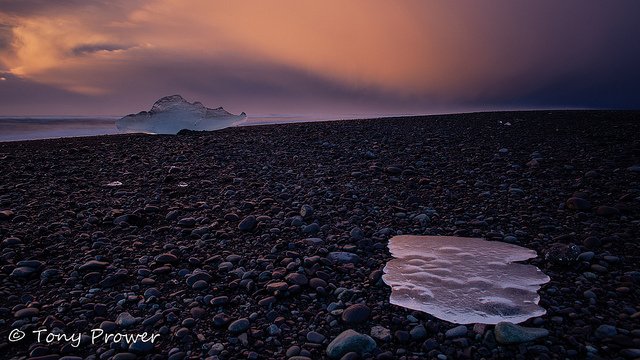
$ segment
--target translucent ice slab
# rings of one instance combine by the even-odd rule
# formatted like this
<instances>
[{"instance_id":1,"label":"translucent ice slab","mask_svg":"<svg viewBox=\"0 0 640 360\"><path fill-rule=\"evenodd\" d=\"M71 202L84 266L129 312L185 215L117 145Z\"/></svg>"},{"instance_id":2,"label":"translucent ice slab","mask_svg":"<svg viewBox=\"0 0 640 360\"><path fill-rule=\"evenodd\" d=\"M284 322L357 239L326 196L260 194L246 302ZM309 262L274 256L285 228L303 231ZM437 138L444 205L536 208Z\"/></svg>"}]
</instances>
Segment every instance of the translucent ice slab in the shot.
<instances>
[{"instance_id":1,"label":"translucent ice slab","mask_svg":"<svg viewBox=\"0 0 640 360\"><path fill-rule=\"evenodd\" d=\"M512 262L526 260L537 256L536 251L511 244L474 238L467 238L443 236L397 236L390 239L388 247L394 259L388 262L384 269L383 281L392 288L390 303L403 307L428 313L440 319L454 323L465 324L475 323L494 324L503 321L519 323L533 317L544 315L546 311L537 305L540 299L537 293L541 285L547 282L551 279L535 266Z\"/></svg>"}]
</instances>

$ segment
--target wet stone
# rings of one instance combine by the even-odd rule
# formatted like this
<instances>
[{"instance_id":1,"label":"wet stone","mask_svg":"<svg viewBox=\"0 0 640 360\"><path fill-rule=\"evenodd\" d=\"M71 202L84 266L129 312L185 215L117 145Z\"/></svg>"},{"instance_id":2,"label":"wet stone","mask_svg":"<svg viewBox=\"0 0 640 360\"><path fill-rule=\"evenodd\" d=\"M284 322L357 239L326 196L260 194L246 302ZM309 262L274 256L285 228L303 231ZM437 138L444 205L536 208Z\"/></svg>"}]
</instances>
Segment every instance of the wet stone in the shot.
<instances>
[{"instance_id":1,"label":"wet stone","mask_svg":"<svg viewBox=\"0 0 640 360\"><path fill-rule=\"evenodd\" d=\"M196 221L194 218L190 217L185 217L187 218L183 218L178 221L178 226L189 228L193 227L196 225Z\"/></svg>"},{"instance_id":2,"label":"wet stone","mask_svg":"<svg viewBox=\"0 0 640 360\"><path fill-rule=\"evenodd\" d=\"M244 231L246 232L251 231L256 227L257 223L256 217L251 215L246 217L239 223L238 228L240 231Z\"/></svg>"},{"instance_id":3,"label":"wet stone","mask_svg":"<svg viewBox=\"0 0 640 360\"><path fill-rule=\"evenodd\" d=\"M345 309L342 315L342 320L349 324L354 324L361 323L365 321L369 318L371 312L370 308L366 305L362 304L354 304Z\"/></svg>"},{"instance_id":4,"label":"wet stone","mask_svg":"<svg viewBox=\"0 0 640 360\"><path fill-rule=\"evenodd\" d=\"M290 347L286 350L285 356L290 357L296 356L300 354L301 349L300 346L294 345Z\"/></svg>"},{"instance_id":5,"label":"wet stone","mask_svg":"<svg viewBox=\"0 0 640 360\"><path fill-rule=\"evenodd\" d=\"M391 331L388 329L382 326L376 325L371 328L370 334L372 338L385 342L391 340Z\"/></svg>"},{"instance_id":6,"label":"wet stone","mask_svg":"<svg viewBox=\"0 0 640 360\"><path fill-rule=\"evenodd\" d=\"M585 199L576 197L572 197L567 200L566 203L567 208L574 210L577 210L586 211L591 209L591 206L590 202Z\"/></svg>"},{"instance_id":7,"label":"wet stone","mask_svg":"<svg viewBox=\"0 0 640 360\"><path fill-rule=\"evenodd\" d=\"M418 325L411 329L410 334L412 339L415 340L421 340L427 337L427 331L423 325Z\"/></svg>"},{"instance_id":8,"label":"wet stone","mask_svg":"<svg viewBox=\"0 0 640 360\"><path fill-rule=\"evenodd\" d=\"M455 327L446 331L445 334L446 337L449 338L463 337L466 336L468 330L466 326L465 325L461 325L456 327Z\"/></svg>"},{"instance_id":9,"label":"wet stone","mask_svg":"<svg viewBox=\"0 0 640 360\"><path fill-rule=\"evenodd\" d=\"M362 334L350 329L344 331L331 341L331 343L327 346L326 351L328 357L334 359L339 359L344 355L350 352L354 352L361 355L373 351L376 347L376 343L370 336Z\"/></svg>"},{"instance_id":10,"label":"wet stone","mask_svg":"<svg viewBox=\"0 0 640 360\"><path fill-rule=\"evenodd\" d=\"M286 281L292 284L301 285L299 286L307 285L309 281L305 275L298 273L292 273L288 275L285 278Z\"/></svg>"},{"instance_id":11,"label":"wet stone","mask_svg":"<svg viewBox=\"0 0 640 360\"><path fill-rule=\"evenodd\" d=\"M29 308L29 307L17 311L14 313L14 317L17 318L28 318L37 316L39 313L39 309L35 308Z\"/></svg>"},{"instance_id":12,"label":"wet stone","mask_svg":"<svg viewBox=\"0 0 640 360\"><path fill-rule=\"evenodd\" d=\"M609 206L599 206L596 210L596 214L600 216L608 217L615 216L620 214L620 212L617 208Z\"/></svg>"},{"instance_id":13,"label":"wet stone","mask_svg":"<svg viewBox=\"0 0 640 360\"><path fill-rule=\"evenodd\" d=\"M351 228L350 235L353 240L359 240L363 239L365 235L363 231L358 227Z\"/></svg>"},{"instance_id":14,"label":"wet stone","mask_svg":"<svg viewBox=\"0 0 640 360\"><path fill-rule=\"evenodd\" d=\"M326 288L327 286L327 284L325 280L318 278L311 278L309 282L309 286L314 289L318 288L319 287Z\"/></svg>"},{"instance_id":15,"label":"wet stone","mask_svg":"<svg viewBox=\"0 0 640 360\"><path fill-rule=\"evenodd\" d=\"M212 299L211 298L210 304L214 306L221 306L226 304L230 301L229 300L228 296L219 296Z\"/></svg>"},{"instance_id":16,"label":"wet stone","mask_svg":"<svg viewBox=\"0 0 640 360\"><path fill-rule=\"evenodd\" d=\"M37 273L37 269L35 268L22 266L16 268L11 272L10 276L18 278L27 278Z\"/></svg>"},{"instance_id":17,"label":"wet stone","mask_svg":"<svg viewBox=\"0 0 640 360\"><path fill-rule=\"evenodd\" d=\"M326 338L325 336L319 333L314 331L311 331L307 333L306 338L309 342L319 344L323 342Z\"/></svg>"},{"instance_id":18,"label":"wet stone","mask_svg":"<svg viewBox=\"0 0 640 360\"><path fill-rule=\"evenodd\" d=\"M550 262L555 264L562 265L569 264L576 261L581 252L580 248L574 244L555 244L550 247L544 252L545 259Z\"/></svg>"},{"instance_id":19,"label":"wet stone","mask_svg":"<svg viewBox=\"0 0 640 360\"><path fill-rule=\"evenodd\" d=\"M499 322L494 329L496 340L502 344L514 344L532 341L549 335L549 331L543 328L537 328L525 327L507 322Z\"/></svg>"},{"instance_id":20,"label":"wet stone","mask_svg":"<svg viewBox=\"0 0 640 360\"><path fill-rule=\"evenodd\" d=\"M319 232L320 231L320 227L318 224L314 223L304 226L303 231L303 233L308 234L315 234Z\"/></svg>"},{"instance_id":21,"label":"wet stone","mask_svg":"<svg viewBox=\"0 0 640 360\"><path fill-rule=\"evenodd\" d=\"M130 313L126 312L124 312L119 314L115 322L116 324L117 325L123 328L127 328L132 326L137 323L137 319L133 317Z\"/></svg>"},{"instance_id":22,"label":"wet stone","mask_svg":"<svg viewBox=\"0 0 640 360\"><path fill-rule=\"evenodd\" d=\"M229 323L232 320L225 314L216 314L213 318L213 324L217 327L221 327Z\"/></svg>"},{"instance_id":23,"label":"wet stone","mask_svg":"<svg viewBox=\"0 0 640 360\"><path fill-rule=\"evenodd\" d=\"M359 259L358 255L355 254L350 252L344 252L340 251L342 252L333 252L329 253L327 257L330 261L340 263L356 263L360 260Z\"/></svg>"},{"instance_id":24,"label":"wet stone","mask_svg":"<svg viewBox=\"0 0 640 360\"><path fill-rule=\"evenodd\" d=\"M229 325L228 330L230 332L236 334L242 333L248 330L250 326L250 321L246 318L242 318L237 320L236 320Z\"/></svg>"},{"instance_id":25,"label":"wet stone","mask_svg":"<svg viewBox=\"0 0 640 360\"><path fill-rule=\"evenodd\" d=\"M98 284L102 279L102 274L98 272L90 272L83 276L83 282L86 284L91 285Z\"/></svg>"},{"instance_id":26,"label":"wet stone","mask_svg":"<svg viewBox=\"0 0 640 360\"><path fill-rule=\"evenodd\" d=\"M23 244L22 243L22 242L19 238L15 237L8 237L2 241L2 246L7 247L11 247L15 246Z\"/></svg>"},{"instance_id":27,"label":"wet stone","mask_svg":"<svg viewBox=\"0 0 640 360\"><path fill-rule=\"evenodd\" d=\"M146 341L138 340L130 345L129 347L129 351L131 351L135 353L146 353L152 351L154 348L154 343L150 341Z\"/></svg>"},{"instance_id":28,"label":"wet stone","mask_svg":"<svg viewBox=\"0 0 640 360\"><path fill-rule=\"evenodd\" d=\"M266 288L267 290L272 292L277 291L284 291L288 289L289 287L289 285L285 282L274 282L266 285Z\"/></svg>"},{"instance_id":29,"label":"wet stone","mask_svg":"<svg viewBox=\"0 0 640 360\"><path fill-rule=\"evenodd\" d=\"M259 305L263 307L269 307L274 304L277 300L274 296L271 296L264 298L259 301L258 304Z\"/></svg>"},{"instance_id":30,"label":"wet stone","mask_svg":"<svg viewBox=\"0 0 640 360\"><path fill-rule=\"evenodd\" d=\"M192 286L191 285L192 289L197 290L203 290L209 287L207 281L203 280L199 280L195 282L194 282Z\"/></svg>"},{"instance_id":31,"label":"wet stone","mask_svg":"<svg viewBox=\"0 0 640 360\"><path fill-rule=\"evenodd\" d=\"M302 206L300 210L300 216L304 218L309 218L313 216L314 212L313 207L312 207L309 205L306 204Z\"/></svg>"},{"instance_id":32,"label":"wet stone","mask_svg":"<svg viewBox=\"0 0 640 360\"><path fill-rule=\"evenodd\" d=\"M594 334L596 337L601 339L614 337L618 332L615 326L607 325L601 325L595 330Z\"/></svg>"},{"instance_id":33,"label":"wet stone","mask_svg":"<svg viewBox=\"0 0 640 360\"><path fill-rule=\"evenodd\" d=\"M91 271L102 270L106 268L109 264L108 262L99 261L95 260L90 260L79 267L78 270L83 271Z\"/></svg>"},{"instance_id":34,"label":"wet stone","mask_svg":"<svg viewBox=\"0 0 640 360\"><path fill-rule=\"evenodd\" d=\"M165 253L157 256L156 255L155 261L159 263L174 263L178 261L178 258L174 255L169 253Z\"/></svg>"},{"instance_id":35,"label":"wet stone","mask_svg":"<svg viewBox=\"0 0 640 360\"><path fill-rule=\"evenodd\" d=\"M205 272L195 272L185 278L186 283L192 288L194 284L199 281L210 282L212 279L211 275Z\"/></svg>"},{"instance_id":36,"label":"wet stone","mask_svg":"<svg viewBox=\"0 0 640 360\"><path fill-rule=\"evenodd\" d=\"M14 216L14 212L10 210L4 210L0 211L0 221L4 221L9 220Z\"/></svg>"},{"instance_id":37,"label":"wet stone","mask_svg":"<svg viewBox=\"0 0 640 360\"><path fill-rule=\"evenodd\" d=\"M107 333L112 333L116 331L118 326L115 322L109 321L104 321L100 324L99 328L103 330Z\"/></svg>"},{"instance_id":38,"label":"wet stone","mask_svg":"<svg viewBox=\"0 0 640 360\"><path fill-rule=\"evenodd\" d=\"M325 243L323 239L311 237L309 238L302 239L302 241L305 245L310 246L319 246Z\"/></svg>"}]
</instances>

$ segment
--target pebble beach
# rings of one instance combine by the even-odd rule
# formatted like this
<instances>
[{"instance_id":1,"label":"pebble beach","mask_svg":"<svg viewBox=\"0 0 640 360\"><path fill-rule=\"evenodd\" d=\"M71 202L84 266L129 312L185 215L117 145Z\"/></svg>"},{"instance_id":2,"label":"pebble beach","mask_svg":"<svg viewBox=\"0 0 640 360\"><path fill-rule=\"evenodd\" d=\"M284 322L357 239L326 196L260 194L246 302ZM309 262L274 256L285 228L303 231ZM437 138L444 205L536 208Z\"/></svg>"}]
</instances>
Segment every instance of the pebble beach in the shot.
<instances>
[{"instance_id":1,"label":"pebble beach","mask_svg":"<svg viewBox=\"0 0 640 360\"><path fill-rule=\"evenodd\" d=\"M0 359L293 359L640 359L640 111L531 111L480 113L236 127L210 132L182 132L175 136L131 134L0 143ZM551 280L541 287L539 304L548 313L516 325L454 324L388 303L391 290L381 279L385 264L392 259L387 246L389 238L400 234L474 237L516 244L536 251L539 256L525 262L541 269ZM131 341L115 335L105 342L105 334L139 334ZM46 342L46 334L68 334L69 338L56 338ZM141 341L142 334L157 335L154 341Z\"/></svg>"}]
</instances>

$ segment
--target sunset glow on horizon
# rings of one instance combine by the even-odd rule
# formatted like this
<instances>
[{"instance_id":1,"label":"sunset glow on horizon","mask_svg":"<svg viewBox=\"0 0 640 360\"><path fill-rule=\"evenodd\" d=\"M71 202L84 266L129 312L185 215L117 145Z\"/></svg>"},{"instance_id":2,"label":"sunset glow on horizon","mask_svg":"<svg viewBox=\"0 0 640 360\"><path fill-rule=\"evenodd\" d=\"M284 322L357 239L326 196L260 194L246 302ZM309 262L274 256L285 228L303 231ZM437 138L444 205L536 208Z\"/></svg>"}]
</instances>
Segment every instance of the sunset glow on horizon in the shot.
<instances>
[{"instance_id":1,"label":"sunset glow on horizon","mask_svg":"<svg viewBox=\"0 0 640 360\"><path fill-rule=\"evenodd\" d=\"M211 106L223 106L232 112L263 113L426 113L480 109L574 107L595 108L637 108L640 101L638 89L640 52L636 39L640 32L636 18L640 5L634 1L599 2L595 1L468 2L412 1L260 1L152 0L146 1L66 0L60 1L0 0L0 115L65 114L99 114L120 115L147 109L158 97L176 93Z\"/></svg>"}]
</instances>

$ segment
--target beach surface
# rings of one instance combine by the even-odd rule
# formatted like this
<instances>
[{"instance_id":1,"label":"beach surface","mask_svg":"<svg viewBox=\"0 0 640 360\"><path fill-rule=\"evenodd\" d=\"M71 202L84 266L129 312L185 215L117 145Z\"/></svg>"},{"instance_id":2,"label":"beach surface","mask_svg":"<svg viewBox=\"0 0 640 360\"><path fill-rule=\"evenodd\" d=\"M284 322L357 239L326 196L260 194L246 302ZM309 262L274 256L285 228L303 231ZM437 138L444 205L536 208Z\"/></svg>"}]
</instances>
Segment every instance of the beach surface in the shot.
<instances>
[{"instance_id":1,"label":"beach surface","mask_svg":"<svg viewBox=\"0 0 640 360\"><path fill-rule=\"evenodd\" d=\"M103 359L317 359L329 357L354 359L563 358L640 358L640 111L536 111L532 112L502 112L238 127L203 133L187 132L175 136L131 134L0 143L0 353L3 358L55 359L61 356ZM391 258L386 242L398 234L464 236L508 242L536 250L538 257L529 261L552 279L540 289L540 304L548 313L522 323L536 339L512 338L503 327L452 324L423 313L389 304L390 288L381 281L382 269ZM97 328L107 333L159 334L155 342L91 339ZM77 345L69 338L48 343L33 330L84 335ZM23 339L13 341L17 329L26 334ZM354 336L348 329L372 338Z\"/></svg>"}]
</instances>

